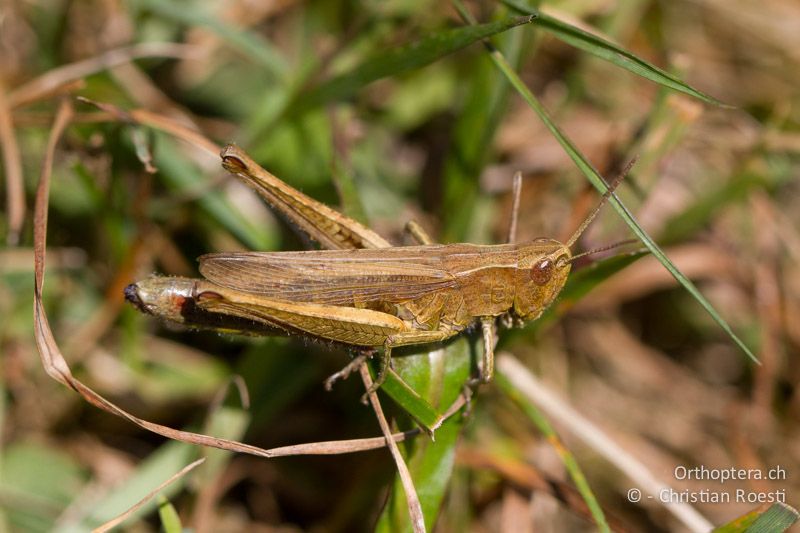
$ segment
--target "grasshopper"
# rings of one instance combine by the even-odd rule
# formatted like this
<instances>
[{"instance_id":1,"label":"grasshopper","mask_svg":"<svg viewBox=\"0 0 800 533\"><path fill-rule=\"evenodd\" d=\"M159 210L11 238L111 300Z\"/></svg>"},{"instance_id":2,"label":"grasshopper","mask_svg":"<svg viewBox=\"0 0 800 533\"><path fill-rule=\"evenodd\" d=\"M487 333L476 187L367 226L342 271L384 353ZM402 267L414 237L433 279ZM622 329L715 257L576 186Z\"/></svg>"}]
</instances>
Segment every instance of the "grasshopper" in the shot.
<instances>
[{"instance_id":1,"label":"grasshopper","mask_svg":"<svg viewBox=\"0 0 800 533\"><path fill-rule=\"evenodd\" d=\"M124 296L142 312L185 325L235 333L301 335L362 349L362 354L328 380L327 387L362 363L370 349L382 348L379 373L369 393L381 386L391 361L392 350L397 347L442 342L479 323L483 334L484 354L479 370L479 382L491 381L494 364L495 329L498 318L504 326L519 325L539 317L553 302L566 282L573 261L584 254L573 256L571 249L620 181L616 179L599 203L565 244L545 237L526 244L476 245L472 244L432 244L419 228L411 231L423 245L394 247L368 228L297 191L256 164L241 149L231 145L221 151L222 166L258 192L279 214L329 251L213 253L199 257L200 271L205 279L154 277L127 286Z\"/></svg>"}]
</instances>

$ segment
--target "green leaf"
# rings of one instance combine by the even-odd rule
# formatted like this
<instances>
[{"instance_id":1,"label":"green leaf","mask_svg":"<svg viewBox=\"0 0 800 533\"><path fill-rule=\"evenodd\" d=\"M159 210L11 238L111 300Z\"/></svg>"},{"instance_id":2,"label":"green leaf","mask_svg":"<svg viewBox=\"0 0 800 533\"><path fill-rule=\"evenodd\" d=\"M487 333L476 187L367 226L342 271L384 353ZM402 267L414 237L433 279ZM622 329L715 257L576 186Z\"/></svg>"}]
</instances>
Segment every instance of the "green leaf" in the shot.
<instances>
[{"instance_id":1,"label":"green leaf","mask_svg":"<svg viewBox=\"0 0 800 533\"><path fill-rule=\"evenodd\" d=\"M606 184L601 175L581 153L568 137L564 134L552 120L542 105L519 77L500 52L494 49L490 51L490 56L497 67L509 80L522 97L537 114L583 174L600 192L605 193L608 189ZM659 261L673 276L698 302L751 360L759 364L759 360L737 335L732 330L728 324L711 304L687 277L683 275L646 232L641 227L632 215L616 196L612 195L609 201L634 233Z\"/></svg>"},{"instance_id":2,"label":"green leaf","mask_svg":"<svg viewBox=\"0 0 800 533\"><path fill-rule=\"evenodd\" d=\"M162 526L165 533L182 533L182 526L180 518L174 507L163 495L159 495L158 500L158 511Z\"/></svg>"},{"instance_id":3,"label":"green leaf","mask_svg":"<svg viewBox=\"0 0 800 533\"><path fill-rule=\"evenodd\" d=\"M565 447L545 416L515 388L511 382L502 372L497 372L495 379L498 386L525 414L540 430L554 448L571 477L577 489L586 503L600 531L607 532L611 531L600 506L573 454Z\"/></svg>"},{"instance_id":4,"label":"green leaf","mask_svg":"<svg viewBox=\"0 0 800 533\"><path fill-rule=\"evenodd\" d=\"M713 530L713 533L779 533L786 530L800 518L800 514L793 508L783 503L776 503L766 509L762 507L741 516L728 523Z\"/></svg>"},{"instance_id":5,"label":"green leaf","mask_svg":"<svg viewBox=\"0 0 800 533\"><path fill-rule=\"evenodd\" d=\"M421 396L398 375L394 371L390 371L387 375L385 381L380 390L384 392L396 403L419 423L430 432L439 426L442 420L442 416L426 399ZM373 377L377 376L373 369L375 369L375 365L371 366Z\"/></svg>"},{"instance_id":6,"label":"green leaf","mask_svg":"<svg viewBox=\"0 0 800 533\"><path fill-rule=\"evenodd\" d=\"M538 11L536 19L532 22L559 39L572 46L601 58L642 77L666 87L718 106L731 107L714 98L692 87L678 78L615 44L614 43ZM504 4L521 13L532 14L531 10L513 0L503 0Z\"/></svg>"},{"instance_id":7,"label":"green leaf","mask_svg":"<svg viewBox=\"0 0 800 533\"><path fill-rule=\"evenodd\" d=\"M455 456L455 447L466 419L459 414L455 414L448 419L436 430L435 441L421 436L400 444L420 500L427 529L432 530L450 482ZM426 399L441 409L446 409L456 400L469 376L471 364L471 345L469 339L462 336L447 345L444 349L416 356L398 357L395 361L395 365L405 381ZM389 532L412 531L401 481L396 478L388 503L376 526L376 531ZM407 421L406 426L411 427Z\"/></svg>"},{"instance_id":8,"label":"green leaf","mask_svg":"<svg viewBox=\"0 0 800 533\"><path fill-rule=\"evenodd\" d=\"M395 76L427 65L462 48L488 37L520 25L530 23L534 16L511 17L505 20L471 27L464 27L438 32L410 45L385 50L367 59L352 70L323 83L305 94L299 96L292 107L295 112L299 112L322 105L328 102L347 98L369 83L388 76Z\"/></svg>"}]
</instances>

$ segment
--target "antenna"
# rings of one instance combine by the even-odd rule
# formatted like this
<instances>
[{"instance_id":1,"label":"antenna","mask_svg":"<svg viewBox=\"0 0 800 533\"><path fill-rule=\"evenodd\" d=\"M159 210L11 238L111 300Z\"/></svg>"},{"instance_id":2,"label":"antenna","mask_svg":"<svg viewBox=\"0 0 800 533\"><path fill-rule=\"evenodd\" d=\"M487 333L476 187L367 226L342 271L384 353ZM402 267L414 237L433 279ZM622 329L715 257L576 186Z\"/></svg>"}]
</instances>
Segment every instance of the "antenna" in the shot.
<instances>
[{"instance_id":1,"label":"antenna","mask_svg":"<svg viewBox=\"0 0 800 533\"><path fill-rule=\"evenodd\" d=\"M587 251L573 256L568 260L564 263L571 263L578 259L583 257L601 252L606 251L619 247L630 244L634 244L638 242L638 239L628 239L613 244L604 246Z\"/></svg>"},{"instance_id":2,"label":"antenna","mask_svg":"<svg viewBox=\"0 0 800 533\"><path fill-rule=\"evenodd\" d=\"M607 188L599 203L581 224L577 230L575 231L566 244L566 248L571 248L577 240L596 217L609 198L639 158L637 156L630 160L619 174Z\"/></svg>"},{"instance_id":3,"label":"antenna","mask_svg":"<svg viewBox=\"0 0 800 533\"><path fill-rule=\"evenodd\" d=\"M507 242L509 244L514 244L516 239L518 216L522 183L522 175L521 171L517 171L514 175L512 185L512 212L508 231Z\"/></svg>"}]
</instances>

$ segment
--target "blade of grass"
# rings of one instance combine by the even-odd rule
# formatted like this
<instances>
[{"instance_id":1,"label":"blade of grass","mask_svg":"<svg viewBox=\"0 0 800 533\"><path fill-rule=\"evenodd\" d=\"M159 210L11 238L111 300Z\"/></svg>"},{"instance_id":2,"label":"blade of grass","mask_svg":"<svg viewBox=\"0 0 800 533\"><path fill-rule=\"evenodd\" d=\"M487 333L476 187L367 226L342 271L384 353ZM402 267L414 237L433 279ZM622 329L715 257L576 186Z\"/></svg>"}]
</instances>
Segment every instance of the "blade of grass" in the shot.
<instances>
[{"instance_id":1,"label":"blade of grass","mask_svg":"<svg viewBox=\"0 0 800 533\"><path fill-rule=\"evenodd\" d=\"M405 72L423 67L462 48L495 34L500 33L520 25L530 23L534 17L530 16L513 17L501 21L468 27L457 28L436 33L409 45L384 51L368 58L352 70L324 82L307 93L299 95L291 107L296 114L332 101L347 98L366 85L386 76L397 76Z\"/></svg>"},{"instance_id":2,"label":"blade of grass","mask_svg":"<svg viewBox=\"0 0 800 533\"><path fill-rule=\"evenodd\" d=\"M104 528L108 530L123 522L132 518L140 518L154 509L153 497L159 493L168 496L177 494L185 485L185 480L180 480L181 476L205 460L194 461L188 466L184 466L191 461L196 452L190 446L177 442L167 442L160 447L139 463L129 477L94 501L92 505L86 507L85 514L77 516L75 522L61 524L54 532L65 532L78 530L85 531L96 528ZM164 481L165 472L179 472Z\"/></svg>"},{"instance_id":3,"label":"blade of grass","mask_svg":"<svg viewBox=\"0 0 800 533\"><path fill-rule=\"evenodd\" d=\"M464 422L457 417L452 417L437 430L435 442L428 439L418 438L414 444L404 442L403 450L420 500L426 524L429 530L433 530L445 493L449 487L455 456L455 450ZM374 530L378 532L392 532L409 531L411 528L408 520L401 489L401 484L399 480L393 485L390 499Z\"/></svg>"},{"instance_id":4,"label":"blade of grass","mask_svg":"<svg viewBox=\"0 0 800 533\"><path fill-rule=\"evenodd\" d=\"M175 43L146 42L110 50L98 55L72 63L65 64L49 70L17 87L8 94L8 103L11 108L17 108L54 95L68 88L73 84L82 82L86 78L105 70L140 59L149 58L180 58L185 59L192 58L195 50L194 46Z\"/></svg>"},{"instance_id":5,"label":"blade of grass","mask_svg":"<svg viewBox=\"0 0 800 533\"><path fill-rule=\"evenodd\" d=\"M402 449L420 499L427 528L432 530L438 516L445 493L448 489L455 459L455 449L466 419L456 413L445 420L436 431L436 440L420 438L403 442ZM441 407L452 404L461 393L470 371L470 341L463 337L449 344L446 348L422 355L398 358L395 363L404 380L431 402ZM394 532L407 531L411 529L402 492L402 484L396 479L388 502L375 528L379 532ZM400 417L398 424L411 427L407 417Z\"/></svg>"},{"instance_id":6,"label":"blade of grass","mask_svg":"<svg viewBox=\"0 0 800 533\"><path fill-rule=\"evenodd\" d=\"M331 113L331 120L333 124L332 132L332 139L333 153L330 165L331 169L331 178L339 196L342 213L361 223L366 223L367 219L354 176L348 162L348 146L341 133L343 129L339 123L339 118L335 113Z\"/></svg>"},{"instance_id":7,"label":"blade of grass","mask_svg":"<svg viewBox=\"0 0 800 533\"><path fill-rule=\"evenodd\" d=\"M4 88L0 84L0 151L2 151L3 167L6 185L7 221L7 236L6 241L8 245L13 246L17 245L25 218L26 209L22 161L22 157L11 114Z\"/></svg>"},{"instance_id":8,"label":"blade of grass","mask_svg":"<svg viewBox=\"0 0 800 533\"><path fill-rule=\"evenodd\" d=\"M518 12L524 14L536 15L535 24L564 42L579 49L601 58L644 78L674 90L718 106L730 107L717 99L692 87L675 76L646 61L612 42L595 35L541 12L535 12L515 0L502 0L505 5Z\"/></svg>"},{"instance_id":9,"label":"blade of grass","mask_svg":"<svg viewBox=\"0 0 800 533\"><path fill-rule=\"evenodd\" d=\"M2 466L2 476L0 476L0 495L3 499L2 525L7 527L2 531L53 531L59 521L63 521L69 507L75 500L77 494L85 494L89 486L86 482L86 472L76 459L70 457L65 450L59 449L53 444L49 445L28 441L23 443L8 442L0 459Z\"/></svg>"},{"instance_id":10,"label":"blade of grass","mask_svg":"<svg viewBox=\"0 0 800 533\"><path fill-rule=\"evenodd\" d=\"M800 514L793 508L783 503L775 503L767 508L761 507L737 518L726 524L714 529L712 533L777 533L785 531L800 519Z\"/></svg>"},{"instance_id":11,"label":"blade of grass","mask_svg":"<svg viewBox=\"0 0 800 533\"><path fill-rule=\"evenodd\" d=\"M586 503L599 530L605 532L611 531L601 508L574 456L565 446L545 416L538 410L534 404L526 400L503 373L497 373L496 378L497 385L525 414L537 427L556 451L581 495Z\"/></svg>"},{"instance_id":12,"label":"blade of grass","mask_svg":"<svg viewBox=\"0 0 800 533\"><path fill-rule=\"evenodd\" d=\"M157 495L159 495L165 488L183 477L196 467L203 463L205 459L201 458L184 467L164 481L123 513L111 520L94 529L93 532L100 533L109 531L137 513ZM159 499L166 502L166 499L162 494ZM159 504L159 514L161 514L161 504Z\"/></svg>"},{"instance_id":13,"label":"blade of grass","mask_svg":"<svg viewBox=\"0 0 800 533\"><path fill-rule=\"evenodd\" d=\"M384 415L382 407L375 391L369 392L373 384L368 365L361 365L360 372L365 388L368 392L369 399L381 429L385 437L387 446L397 467L398 477L402 485L411 526L414 533L425 533L426 527L422 506L409 470L397 444L392 435L389 424Z\"/></svg>"},{"instance_id":14,"label":"blade of grass","mask_svg":"<svg viewBox=\"0 0 800 533\"><path fill-rule=\"evenodd\" d=\"M176 510L169 500L162 495L158 499L158 511L162 527L165 533L181 533L183 530L180 518Z\"/></svg>"},{"instance_id":15,"label":"blade of grass","mask_svg":"<svg viewBox=\"0 0 800 533\"><path fill-rule=\"evenodd\" d=\"M748 533L775 533L784 531L797 522L800 517L800 513L792 507L782 503L775 503L765 512L759 516L752 525L747 529Z\"/></svg>"},{"instance_id":16,"label":"blade of grass","mask_svg":"<svg viewBox=\"0 0 800 533\"><path fill-rule=\"evenodd\" d=\"M605 193L608 189L601 175L551 119L543 106L524 83L499 51L487 43L490 56L495 65L508 79L524 100L537 114L579 169L598 191ZM758 359L742 340L738 337L720 314L687 277L683 275L659 247L641 227L632 215L616 196L612 195L609 201L634 233L659 261L672 275L698 302L739 347L754 363L761 364ZM467 21L472 22L471 17L461 6L460 10ZM460 7L460 3L456 0L455 4Z\"/></svg>"},{"instance_id":17,"label":"blade of grass","mask_svg":"<svg viewBox=\"0 0 800 533\"><path fill-rule=\"evenodd\" d=\"M224 388L217 392L216 396L210 406L207 418L203 426L203 433L217 435L225 438L238 440L243 438L249 426L251 418L249 394L242 377L235 374ZM205 488L221 473L231 460L233 454L229 451L218 449L209 449L204 451L208 462L204 471L204 475L200 474L201 485ZM236 390L240 405L223 405L231 387Z\"/></svg>"},{"instance_id":18,"label":"blade of grass","mask_svg":"<svg viewBox=\"0 0 800 533\"><path fill-rule=\"evenodd\" d=\"M641 489L645 493L656 496L663 490L673 490L669 486L656 477L647 466L616 443L599 428L551 391L520 362L509 353L499 353L496 362L496 380L505 380L529 402L550 419L557 420L562 431L567 431L584 442L606 460L617 468L633 482L632 487ZM704 532L709 530L713 527L700 513L687 503L681 502L662 501L663 506L685 525L689 531Z\"/></svg>"}]
</instances>

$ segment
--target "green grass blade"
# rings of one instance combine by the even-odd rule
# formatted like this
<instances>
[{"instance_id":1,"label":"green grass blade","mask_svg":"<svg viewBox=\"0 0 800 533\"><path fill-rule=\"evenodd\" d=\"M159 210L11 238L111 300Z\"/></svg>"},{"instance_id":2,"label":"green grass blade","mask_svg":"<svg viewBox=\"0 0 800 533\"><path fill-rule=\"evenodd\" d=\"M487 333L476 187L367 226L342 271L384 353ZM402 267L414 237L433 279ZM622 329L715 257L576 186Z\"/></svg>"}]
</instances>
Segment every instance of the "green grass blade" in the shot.
<instances>
[{"instance_id":1,"label":"green grass blade","mask_svg":"<svg viewBox=\"0 0 800 533\"><path fill-rule=\"evenodd\" d=\"M425 66L441 58L480 40L523 24L530 23L534 16L511 17L502 21L467 27L463 27L439 32L407 46L387 50L368 58L352 70L323 83L305 94L299 96L293 107L294 112L300 112L336 100L347 98L366 85L383 77L394 76Z\"/></svg>"},{"instance_id":2,"label":"green grass blade","mask_svg":"<svg viewBox=\"0 0 800 533\"><path fill-rule=\"evenodd\" d=\"M435 441L422 436L399 444L405 458L421 503L427 530L432 531L450 483L455 457L455 450L466 419L458 413L449 418L436 430ZM425 399L442 409L448 408L461 392L469 376L471 365L471 355L470 340L464 336L450 343L443 349L427 354L399 357L395 359L395 366L404 380ZM396 532L412 530L401 481L396 477L389 500L375 528L379 532ZM414 426L402 415L398 422L402 429L409 429Z\"/></svg>"},{"instance_id":3,"label":"green grass blade","mask_svg":"<svg viewBox=\"0 0 800 533\"><path fill-rule=\"evenodd\" d=\"M765 512L760 515L751 526L747 529L748 533L776 533L784 531L797 522L800 517L800 513L792 507L782 503L775 503Z\"/></svg>"},{"instance_id":4,"label":"green grass blade","mask_svg":"<svg viewBox=\"0 0 800 533\"><path fill-rule=\"evenodd\" d=\"M158 512L162 527L165 533L181 533L183 529L180 518L176 510L169 500L162 495L160 495L158 499Z\"/></svg>"},{"instance_id":5,"label":"green grass blade","mask_svg":"<svg viewBox=\"0 0 800 533\"><path fill-rule=\"evenodd\" d=\"M551 119L542 105L519 77L500 52L492 48L490 55L494 63L507 78L522 97L537 114L587 179L601 192L607 192L607 185L599 173ZM632 215L616 196L612 195L609 201L635 234L649 250L683 287L687 290L752 361L760 364L759 360L737 335L733 331L729 325L689 279L683 275L659 247L641 227Z\"/></svg>"},{"instance_id":6,"label":"green grass blade","mask_svg":"<svg viewBox=\"0 0 800 533\"><path fill-rule=\"evenodd\" d=\"M5 444L0 460L0 495L5 502L20 502L3 505L3 522L14 525L13 529L8 529L4 531L54 531L58 519L84 485L87 475L78 462L64 451L39 443L30 441Z\"/></svg>"},{"instance_id":7,"label":"green grass blade","mask_svg":"<svg viewBox=\"0 0 800 533\"><path fill-rule=\"evenodd\" d=\"M599 530L605 532L611 531L604 514L573 454L565 447L545 416L519 392L502 372L498 372L495 377L496 383L501 391L505 393L525 414L537 427L554 448L571 477L577 489L586 503Z\"/></svg>"},{"instance_id":8,"label":"green grass blade","mask_svg":"<svg viewBox=\"0 0 800 533\"><path fill-rule=\"evenodd\" d=\"M776 503L766 509L760 508L745 514L724 525L714 529L712 533L778 533L784 531L797 522L800 517L800 513L792 507L782 503Z\"/></svg>"},{"instance_id":9,"label":"green grass blade","mask_svg":"<svg viewBox=\"0 0 800 533\"><path fill-rule=\"evenodd\" d=\"M692 87L675 76L654 65L613 43L555 18L539 12L533 23L552 34L557 38L568 44L614 64L644 78L674 90L699 99L705 102L720 106L729 107L715 98ZM521 13L532 14L530 9L513 0L503 0L504 4Z\"/></svg>"},{"instance_id":10,"label":"green grass blade","mask_svg":"<svg viewBox=\"0 0 800 533\"><path fill-rule=\"evenodd\" d=\"M436 442L420 436L411 453L404 453L422 506L427 530L432 531L445 493L448 488L455 457L455 448L464 423L451 417L436 431ZM393 486L390 499L374 530L385 533L404 531L412 531L402 486L397 478Z\"/></svg>"}]
</instances>

